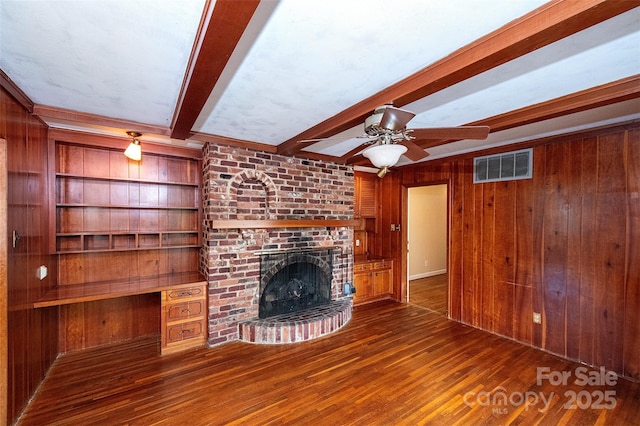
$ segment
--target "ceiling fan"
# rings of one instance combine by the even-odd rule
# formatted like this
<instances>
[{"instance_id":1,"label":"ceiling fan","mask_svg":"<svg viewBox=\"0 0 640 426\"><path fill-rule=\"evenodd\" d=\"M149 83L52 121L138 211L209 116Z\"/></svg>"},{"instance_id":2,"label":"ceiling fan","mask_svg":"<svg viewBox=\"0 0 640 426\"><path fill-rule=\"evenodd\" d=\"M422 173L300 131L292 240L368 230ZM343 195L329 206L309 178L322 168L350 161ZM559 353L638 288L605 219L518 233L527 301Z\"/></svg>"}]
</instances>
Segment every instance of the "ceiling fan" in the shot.
<instances>
[{"instance_id":1,"label":"ceiling fan","mask_svg":"<svg viewBox=\"0 0 640 426\"><path fill-rule=\"evenodd\" d=\"M405 125L415 116L413 112L394 107L393 105L388 104L376 108L371 116L366 119L364 124L366 137L373 140L366 143L372 145L362 151L362 155L371 161L373 165L379 169L378 176L383 177L391 166L396 164L402 154L414 161L420 160L430 155L420 146L421 142L439 140L443 144L453 140L470 139L486 139L490 130L488 126L468 126L433 128L423 128L407 129Z\"/></svg>"}]
</instances>

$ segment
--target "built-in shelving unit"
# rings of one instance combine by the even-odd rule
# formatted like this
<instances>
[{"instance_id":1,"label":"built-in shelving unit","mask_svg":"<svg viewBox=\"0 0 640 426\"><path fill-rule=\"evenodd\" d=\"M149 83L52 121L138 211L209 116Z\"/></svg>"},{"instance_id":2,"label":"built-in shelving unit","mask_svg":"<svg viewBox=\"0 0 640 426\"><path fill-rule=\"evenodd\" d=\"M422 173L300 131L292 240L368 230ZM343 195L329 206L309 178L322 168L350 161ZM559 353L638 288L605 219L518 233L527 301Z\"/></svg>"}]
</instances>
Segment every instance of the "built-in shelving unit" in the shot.
<instances>
[{"instance_id":1,"label":"built-in shelving unit","mask_svg":"<svg viewBox=\"0 0 640 426\"><path fill-rule=\"evenodd\" d=\"M53 149L55 157L55 217L55 247L50 247L59 257L58 285L62 286L166 276L172 274L190 273L198 269L198 251L201 245L200 226L200 163L197 159L151 154L146 154L141 162L129 161L119 150L105 149L98 146L56 142Z\"/></svg>"},{"instance_id":2,"label":"built-in shelving unit","mask_svg":"<svg viewBox=\"0 0 640 426\"><path fill-rule=\"evenodd\" d=\"M135 333L147 333L158 328L162 337L162 354L204 344L207 334L207 283L198 271L201 242L201 162L195 155L198 151L156 147L143 154L142 162L131 161L123 155L123 150L110 140L88 138L88 143L52 141L49 149L50 167L53 179L50 185L51 210L50 214L51 236L49 249L57 258L55 287L51 288L33 305L37 308L60 306L62 322L60 339L72 349L84 348L87 341L96 341L91 334L102 333L109 342L137 337ZM140 327L130 322L131 317L145 326Z\"/></svg>"},{"instance_id":3,"label":"built-in shelving unit","mask_svg":"<svg viewBox=\"0 0 640 426\"><path fill-rule=\"evenodd\" d=\"M170 231L153 233L147 232L139 232L131 233L127 232L105 233L60 233L56 234L57 241L56 252L60 254L107 251L120 251L158 249L167 249L199 247L198 240L198 232Z\"/></svg>"}]
</instances>

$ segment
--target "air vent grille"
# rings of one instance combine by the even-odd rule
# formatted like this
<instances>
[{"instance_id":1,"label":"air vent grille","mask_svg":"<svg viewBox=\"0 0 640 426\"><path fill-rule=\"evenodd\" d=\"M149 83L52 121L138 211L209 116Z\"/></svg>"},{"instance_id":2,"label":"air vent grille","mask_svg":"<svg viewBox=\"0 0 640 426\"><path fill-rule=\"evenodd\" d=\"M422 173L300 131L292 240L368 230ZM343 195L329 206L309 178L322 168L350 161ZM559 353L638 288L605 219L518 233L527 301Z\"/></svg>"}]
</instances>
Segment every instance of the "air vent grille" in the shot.
<instances>
[{"instance_id":1,"label":"air vent grille","mask_svg":"<svg viewBox=\"0 0 640 426\"><path fill-rule=\"evenodd\" d=\"M527 179L532 177L532 161L533 153L532 149L527 149L512 152L474 158L474 183L479 183L523 179Z\"/></svg>"}]
</instances>

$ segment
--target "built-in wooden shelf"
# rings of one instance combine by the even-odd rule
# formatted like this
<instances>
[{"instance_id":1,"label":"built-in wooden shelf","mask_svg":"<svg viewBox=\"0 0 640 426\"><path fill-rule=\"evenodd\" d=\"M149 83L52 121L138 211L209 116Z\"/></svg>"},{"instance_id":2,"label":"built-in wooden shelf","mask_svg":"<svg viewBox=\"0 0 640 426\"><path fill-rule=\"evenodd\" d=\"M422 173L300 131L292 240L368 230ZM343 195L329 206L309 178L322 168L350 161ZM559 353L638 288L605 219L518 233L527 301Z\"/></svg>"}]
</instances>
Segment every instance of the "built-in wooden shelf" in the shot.
<instances>
[{"instance_id":1,"label":"built-in wooden shelf","mask_svg":"<svg viewBox=\"0 0 640 426\"><path fill-rule=\"evenodd\" d=\"M189 186L198 187L199 183L195 182L167 181L163 181L148 179L120 177L98 176L85 175L81 175L69 173L55 173L56 177L74 178L86 180L98 180L107 181L126 182L155 184L166 185Z\"/></svg>"},{"instance_id":2,"label":"built-in wooden shelf","mask_svg":"<svg viewBox=\"0 0 640 426\"><path fill-rule=\"evenodd\" d=\"M149 250L167 250L171 249L194 248L199 248L199 245L177 245L173 246L155 246L127 248L116 248L94 249L63 250L56 252L56 254L72 254L89 253L112 252L140 251Z\"/></svg>"},{"instance_id":3,"label":"built-in wooden shelf","mask_svg":"<svg viewBox=\"0 0 640 426\"><path fill-rule=\"evenodd\" d=\"M128 279L59 286L50 290L40 299L32 305L36 308L63 305L73 303L95 301L135 295L159 292L170 289L206 284L206 280L198 273L194 272L171 274L152 277L137 277Z\"/></svg>"},{"instance_id":4,"label":"built-in wooden shelf","mask_svg":"<svg viewBox=\"0 0 640 426\"><path fill-rule=\"evenodd\" d=\"M223 220L213 221L212 228L217 229L259 229L282 228L298 228L321 227L354 227L358 225L358 220L326 220L322 219L316 220L312 219L296 220L281 219L267 220L245 220L240 219L236 220Z\"/></svg>"},{"instance_id":5,"label":"built-in wooden shelf","mask_svg":"<svg viewBox=\"0 0 640 426\"><path fill-rule=\"evenodd\" d=\"M113 209L123 209L152 210L190 210L197 211L199 207L191 206L169 206L147 205L128 205L102 204L90 204L68 203L59 203L56 207L63 208L90 208Z\"/></svg>"},{"instance_id":6,"label":"built-in wooden shelf","mask_svg":"<svg viewBox=\"0 0 640 426\"><path fill-rule=\"evenodd\" d=\"M195 230L187 230L183 231L165 231L159 232L147 231L125 232L100 232L56 233L57 242L56 254L64 254L94 252L125 251L183 248L199 248L199 232Z\"/></svg>"}]
</instances>

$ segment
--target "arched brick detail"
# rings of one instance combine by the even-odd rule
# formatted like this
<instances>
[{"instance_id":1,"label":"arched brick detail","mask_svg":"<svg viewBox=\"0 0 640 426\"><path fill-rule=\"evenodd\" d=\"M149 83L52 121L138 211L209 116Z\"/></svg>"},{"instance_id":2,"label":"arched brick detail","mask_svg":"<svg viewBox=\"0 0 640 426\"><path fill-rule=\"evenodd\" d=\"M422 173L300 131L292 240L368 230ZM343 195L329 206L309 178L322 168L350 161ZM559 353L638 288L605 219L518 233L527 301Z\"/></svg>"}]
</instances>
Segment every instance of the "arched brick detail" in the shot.
<instances>
[{"instance_id":1,"label":"arched brick detail","mask_svg":"<svg viewBox=\"0 0 640 426\"><path fill-rule=\"evenodd\" d=\"M253 170L245 170L236 174L230 179L228 187L228 196L230 201L229 206L237 208L234 216L231 212L229 213L237 218L238 196L238 191L245 183L256 182L260 184L264 187L266 198L264 201L264 210L263 219L276 219L277 193L277 188L269 176L264 172Z\"/></svg>"}]
</instances>

